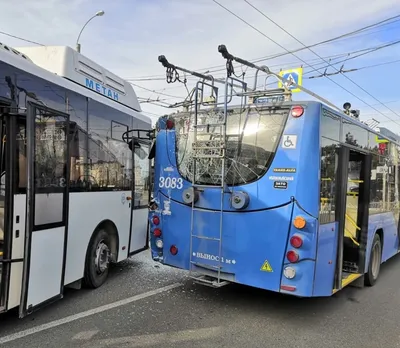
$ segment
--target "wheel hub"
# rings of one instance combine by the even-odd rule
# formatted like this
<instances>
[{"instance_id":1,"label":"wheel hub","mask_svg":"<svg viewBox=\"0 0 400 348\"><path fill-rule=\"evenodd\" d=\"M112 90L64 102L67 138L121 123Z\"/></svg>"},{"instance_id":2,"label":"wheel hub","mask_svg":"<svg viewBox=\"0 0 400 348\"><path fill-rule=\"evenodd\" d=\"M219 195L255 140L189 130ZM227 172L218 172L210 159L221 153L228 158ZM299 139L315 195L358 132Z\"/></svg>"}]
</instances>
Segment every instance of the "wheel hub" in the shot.
<instances>
[{"instance_id":1,"label":"wheel hub","mask_svg":"<svg viewBox=\"0 0 400 348\"><path fill-rule=\"evenodd\" d=\"M110 252L109 247L105 244L103 240L98 243L96 250L96 254L95 261L96 271L99 273L103 273L108 267L109 262L110 258Z\"/></svg>"}]
</instances>

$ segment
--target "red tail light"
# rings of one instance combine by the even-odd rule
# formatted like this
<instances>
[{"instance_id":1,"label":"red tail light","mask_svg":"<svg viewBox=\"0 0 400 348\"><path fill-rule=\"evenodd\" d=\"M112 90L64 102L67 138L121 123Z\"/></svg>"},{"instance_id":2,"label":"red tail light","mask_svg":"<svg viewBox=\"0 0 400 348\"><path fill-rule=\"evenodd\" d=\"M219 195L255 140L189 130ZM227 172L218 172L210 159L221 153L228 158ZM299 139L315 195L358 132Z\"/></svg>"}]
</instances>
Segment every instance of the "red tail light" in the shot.
<instances>
[{"instance_id":1,"label":"red tail light","mask_svg":"<svg viewBox=\"0 0 400 348\"><path fill-rule=\"evenodd\" d=\"M157 216L153 216L152 221L154 225L159 225L160 221L159 217Z\"/></svg>"},{"instance_id":2,"label":"red tail light","mask_svg":"<svg viewBox=\"0 0 400 348\"><path fill-rule=\"evenodd\" d=\"M303 240L298 236L292 236L290 240L290 244L295 248L300 248L303 244Z\"/></svg>"},{"instance_id":3,"label":"red tail light","mask_svg":"<svg viewBox=\"0 0 400 348\"><path fill-rule=\"evenodd\" d=\"M296 289L296 287L295 286L291 286L283 285L279 288L281 288L281 290L290 291L295 291Z\"/></svg>"},{"instance_id":4,"label":"red tail light","mask_svg":"<svg viewBox=\"0 0 400 348\"><path fill-rule=\"evenodd\" d=\"M156 228L153 233L155 237L160 237L162 233L160 229L158 228Z\"/></svg>"},{"instance_id":5,"label":"red tail light","mask_svg":"<svg viewBox=\"0 0 400 348\"><path fill-rule=\"evenodd\" d=\"M170 130L174 128L174 122L170 119L169 118L166 122L166 127L169 131Z\"/></svg>"},{"instance_id":6,"label":"red tail light","mask_svg":"<svg viewBox=\"0 0 400 348\"><path fill-rule=\"evenodd\" d=\"M289 261L289 262L294 263L298 262L299 258L299 256L295 251L291 250L292 251L288 251L286 256Z\"/></svg>"},{"instance_id":7,"label":"red tail light","mask_svg":"<svg viewBox=\"0 0 400 348\"><path fill-rule=\"evenodd\" d=\"M174 245L173 244L170 248L170 252L172 255L176 255L178 252L178 248Z\"/></svg>"},{"instance_id":8,"label":"red tail light","mask_svg":"<svg viewBox=\"0 0 400 348\"><path fill-rule=\"evenodd\" d=\"M301 117L302 116L304 112L304 108L301 106L294 106L291 111L291 113L292 117L297 118L297 117Z\"/></svg>"}]
</instances>

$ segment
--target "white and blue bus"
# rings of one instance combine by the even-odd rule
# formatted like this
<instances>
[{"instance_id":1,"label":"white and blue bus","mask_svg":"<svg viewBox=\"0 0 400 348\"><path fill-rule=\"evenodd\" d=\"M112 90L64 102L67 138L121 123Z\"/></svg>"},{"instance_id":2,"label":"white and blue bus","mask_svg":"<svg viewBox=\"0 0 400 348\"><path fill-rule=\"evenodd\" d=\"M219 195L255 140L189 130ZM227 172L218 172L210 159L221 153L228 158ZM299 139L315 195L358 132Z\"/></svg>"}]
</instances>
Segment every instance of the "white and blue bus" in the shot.
<instances>
[{"instance_id":1,"label":"white and blue bus","mask_svg":"<svg viewBox=\"0 0 400 348\"><path fill-rule=\"evenodd\" d=\"M80 288L82 283L93 288L101 286L108 276L110 262L119 262L132 255L148 248L147 227L147 208L149 197L150 169L148 157L149 142L135 138L135 147L122 140L123 134L134 129L151 130L151 120L142 114L136 94L130 84L69 47L32 47L12 48L0 43L0 121L1 138L0 247L0 312L19 307L20 318L61 297L66 286Z\"/></svg>"}]
</instances>

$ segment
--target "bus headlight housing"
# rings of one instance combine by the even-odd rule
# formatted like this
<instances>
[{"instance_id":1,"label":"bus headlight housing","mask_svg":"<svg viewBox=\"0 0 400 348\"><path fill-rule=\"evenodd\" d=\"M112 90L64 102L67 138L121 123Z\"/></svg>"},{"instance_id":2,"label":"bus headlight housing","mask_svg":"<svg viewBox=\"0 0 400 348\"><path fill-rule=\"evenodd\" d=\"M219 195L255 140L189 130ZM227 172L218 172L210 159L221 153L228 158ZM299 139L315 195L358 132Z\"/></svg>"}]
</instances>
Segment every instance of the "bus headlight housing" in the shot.
<instances>
[{"instance_id":1,"label":"bus headlight housing","mask_svg":"<svg viewBox=\"0 0 400 348\"><path fill-rule=\"evenodd\" d=\"M296 272L294 268L289 266L284 268L284 272L283 272L285 277L288 279L293 279L295 277L296 273Z\"/></svg>"}]
</instances>

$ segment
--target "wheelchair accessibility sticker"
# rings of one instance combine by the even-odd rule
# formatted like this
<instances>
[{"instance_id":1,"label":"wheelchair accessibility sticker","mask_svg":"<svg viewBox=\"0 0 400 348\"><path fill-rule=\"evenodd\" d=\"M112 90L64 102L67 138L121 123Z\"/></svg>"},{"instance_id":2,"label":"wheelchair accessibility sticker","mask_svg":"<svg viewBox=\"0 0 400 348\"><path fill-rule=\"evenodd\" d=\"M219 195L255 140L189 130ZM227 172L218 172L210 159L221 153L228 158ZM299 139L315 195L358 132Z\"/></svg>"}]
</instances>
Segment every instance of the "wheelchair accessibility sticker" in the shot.
<instances>
[{"instance_id":1,"label":"wheelchair accessibility sticker","mask_svg":"<svg viewBox=\"0 0 400 348\"><path fill-rule=\"evenodd\" d=\"M296 149L297 143L297 135L283 135L282 142L282 148L289 149Z\"/></svg>"}]
</instances>

